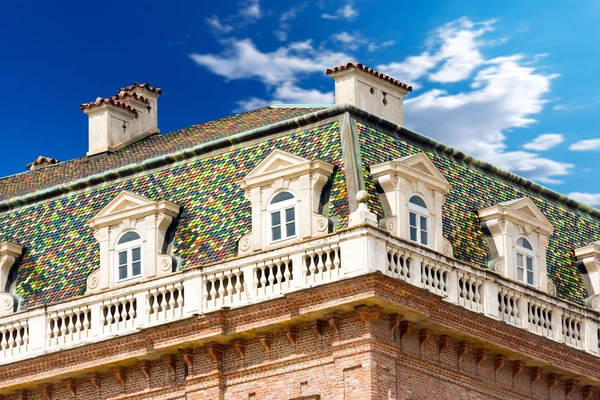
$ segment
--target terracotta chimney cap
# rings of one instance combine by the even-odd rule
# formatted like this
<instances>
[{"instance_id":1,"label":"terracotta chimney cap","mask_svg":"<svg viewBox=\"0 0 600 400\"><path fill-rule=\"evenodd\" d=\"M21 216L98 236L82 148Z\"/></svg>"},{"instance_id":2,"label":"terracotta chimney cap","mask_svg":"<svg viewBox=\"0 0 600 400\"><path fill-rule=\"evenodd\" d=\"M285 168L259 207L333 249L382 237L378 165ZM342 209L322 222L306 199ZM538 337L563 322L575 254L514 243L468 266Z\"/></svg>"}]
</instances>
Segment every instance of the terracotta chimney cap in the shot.
<instances>
[{"instance_id":1,"label":"terracotta chimney cap","mask_svg":"<svg viewBox=\"0 0 600 400\"><path fill-rule=\"evenodd\" d=\"M48 157L40 156L38 158L31 163L27 164L26 167L28 169L33 170L40 167L47 165L51 165L59 163L60 161L56 159Z\"/></svg>"}]
</instances>

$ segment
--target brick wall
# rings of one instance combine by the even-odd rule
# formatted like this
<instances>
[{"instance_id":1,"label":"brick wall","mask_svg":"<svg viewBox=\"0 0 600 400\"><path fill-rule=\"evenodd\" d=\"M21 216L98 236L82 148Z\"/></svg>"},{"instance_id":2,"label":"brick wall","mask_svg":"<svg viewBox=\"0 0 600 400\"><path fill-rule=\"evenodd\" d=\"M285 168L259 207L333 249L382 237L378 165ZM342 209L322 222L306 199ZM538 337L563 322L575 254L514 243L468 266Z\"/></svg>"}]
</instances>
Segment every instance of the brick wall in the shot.
<instances>
[{"instance_id":1,"label":"brick wall","mask_svg":"<svg viewBox=\"0 0 600 400\"><path fill-rule=\"evenodd\" d=\"M51 399L213 399L257 399L289 400L318 395L322 399L524 399L582 399L600 400L600 393L591 392L587 385L594 382L600 372L597 359L561 345L562 357L573 364L555 365L552 345L545 339L520 330L521 341L527 342L539 359L524 358L514 352L502 351L498 338L513 338L514 328L488 320L487 333L479 330L478 316L441 301L436 296L375 274L323 287L314 288L297 295L236 310L224 311L74 350L0 367L0 386L8 399L19 399L18 387L27 387L29 399L43 399L42 382L51 384ZM459 329L469 316L472 328L451 332L441 325L430 323L439 320L438 312L445 316L445 323ZM591 360L596 362L596 370L590 368L587 374L577 374L577 369L589 368ZM403 302L420 303L410 310L400 308ZM67 389L66 378L73 379L74 395ZM554 386L552 373L559 374ZM355 308L360 304L371 304L366 308ZM100 388L92 386L92 377ZM570 387L570 378L577 378Z\"/></svg>"}]
</instances>

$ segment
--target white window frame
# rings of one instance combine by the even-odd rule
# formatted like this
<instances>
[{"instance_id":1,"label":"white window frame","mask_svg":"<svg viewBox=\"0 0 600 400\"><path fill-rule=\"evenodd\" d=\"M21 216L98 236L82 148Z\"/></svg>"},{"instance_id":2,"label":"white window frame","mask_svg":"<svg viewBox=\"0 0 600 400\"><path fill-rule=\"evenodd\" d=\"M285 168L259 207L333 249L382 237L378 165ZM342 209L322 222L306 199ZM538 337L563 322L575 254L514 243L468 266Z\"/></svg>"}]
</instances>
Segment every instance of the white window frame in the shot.
<instances>
[{"instance_id":1,"label":"white window frame","mask_svg":"<svg viewBox=\"0 0 600 400\"><path fill-rule=\"evenodd\" d=\"M531 250L517 244L521 238L522 239L528 242L533 249L532 241L526 237L520 236L515 242L514 262L515 266L515 280L522 283L526 284L530 286L537 287L536 281L537 279L536 254L534 250ZM528 283L528 277L527 258L531 258L532 262L532 283ZM518 255L521 255L523 258L523 280L519 280L519 274Z\"/></svg>"},{"instance_id":2,"label":"white window frame","mask_svg":"<svg viewBox=\"0 0 600 400\"><path fill-rule=\"evenodd\" d=\"M143 277L144 266L143 265L143 239L141 234L135 230L127 230L119 235L116 240L116 244L114 250L114 260L115 282L119 283ZM127 251L127 277L122 279L119 278L119 269L120 265L119 260L119 254L124 251ZM132 250L139 247L140 251L140 274L136 275L133 275L133 269ZM122 243L119 242L123 236L131 232L136 233L139 237L139 239Z\"/></svg>"},{"instance_id":3,"label":"white window frame","mask_svg":"<svg viewBox=\"0 0 600 400\"><path fill-rule=\"evenodd\" d=\"M283 191L278 191L271 196L267 205L267 211L266 215L267 221L269 244L274 244L298 238L299 231L298 208L298 204L296 195L292 191L287 190ZM279 212L280 216L281 238L276 240L273 239L272 219L271 215L276 212ZM290 208L294 208L294 214L295 234L291 236L287 236L287 226L288 222L285 216L285 211ZM273 204L272 202L275 197L282 193L290 193L294 198L286 200Z\"/></svg>"},{"instance_id":4,"label":"white window frame","mask_svg":"<svg viewBox=\"0 0 600 400\"><path fill-rule=\"evenodd\" d=\"M423 207L413 203L410 201L413 197L417 197L423 201L427 206L427 204L423 197L417 194L413 194L408 197L408 216L407 220L408 230L408 239L414 242L424 246L431 247L432 236L431 225L431 221L429 209L427 207ZM416 225L417 233L416 240L411 239L411 228L413 228L410 221L410 217L411 213L416 214ZM427 223L427 229L423 230L421 224L421 217L426 219ZM427 235L427 242L423 243L421 235L422 231L424 231Z\"/></svg>"}]
</instances>

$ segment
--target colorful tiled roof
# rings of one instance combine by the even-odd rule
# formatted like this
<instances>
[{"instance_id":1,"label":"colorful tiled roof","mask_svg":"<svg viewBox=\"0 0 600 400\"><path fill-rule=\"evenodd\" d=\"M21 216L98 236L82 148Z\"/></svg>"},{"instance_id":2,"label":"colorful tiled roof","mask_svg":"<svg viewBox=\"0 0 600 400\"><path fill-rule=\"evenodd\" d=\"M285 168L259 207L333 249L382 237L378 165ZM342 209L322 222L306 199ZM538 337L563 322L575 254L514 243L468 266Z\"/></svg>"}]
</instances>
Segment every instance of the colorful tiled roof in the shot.
<instances>
[{"instance_id":1,"label":"colorful tiled roof","mask_svg":"<svg viewBox=\"0 0 600 400\"><path fill-rule=\"evenodd\" d=\"M481 172L471 166L456 162L444 155L425 150L429 156L450 183L451 191L447 196L443 208L444 234L453 245L455 258L482 268L487 268L488 248L485 236L479 224L477 210L524 197L530 197L549 220L555 229L550 239L547 254L548 275L557 286L558 295L564 299L581 304L587 295L581 274L578 270L573 250L600 238L600 222L584 213L569 210L559 203L546 200L508 183L491 174ZM376 193L376 187L369 171L369 166L424 151L419 147L394 137L358 122L361 153L365 175L365 187L371 193ZM370 196L370 209L381 217L383 212L377 196Z\"/></svg>"},{"instance_id":2,"label":"colorful tiled roof","mask_svg":"<svg viewBox=\"0 0 600 400\"><path fill-rule=\"evenodd\" d=\"M326 74L330 75L334 73L352 68L355 68L363 71L389 82L406 90L412 93L412 86L403 83L398 80L387 75L377 71L362 64L357 62L348 62L344 64L336 67L330 68L326 70Z\"/></svg>"},{"instance_id":3,"label":"colorful tiled roof","mask_svg":"<svg viewBox=\"0 0 600 400\"><path fill-rule=\"evenodd\" d=\"M154 200L169 200L181 206L181 213L174 228L173 255L181 258L182 268L188 268L218 261L236 255L238 238L249 232L251 225L250 203L238 184L253 168L276 148L310 159L318 159L334 164L330 194L330 205L323 212L341 224L348 213L347 196L338 126L337 122L281 137L160 171L150 173L38 204L0 215L0 234L24 246L24 252L19 264L16 291L21 298L22 309L38 304L54 302L84 294L85 282L89 272L99 267L99 255L98 244L87 222L123 190L131 191ZM258 115L267 111L263 109Z\"/></svg>"},{"instance_id":4,"label":"colorful tiled roof","mask_svg":"<svg viewBox=\"0 0 600 400\"><path fill-rule=\"evenodd\" d=\"M252 111L235 115L193 126L166 134L154 135L101 158L92 159L85 157L63 162L52 168L45 168L11 176L0 179L0 200L5 200L102 172L107 171L131 164L137 163L150 158L171 153L203 143L267 125L304 115L322 109L323 107L292 107L266 107Z\"/></svg>"}]
</instances>

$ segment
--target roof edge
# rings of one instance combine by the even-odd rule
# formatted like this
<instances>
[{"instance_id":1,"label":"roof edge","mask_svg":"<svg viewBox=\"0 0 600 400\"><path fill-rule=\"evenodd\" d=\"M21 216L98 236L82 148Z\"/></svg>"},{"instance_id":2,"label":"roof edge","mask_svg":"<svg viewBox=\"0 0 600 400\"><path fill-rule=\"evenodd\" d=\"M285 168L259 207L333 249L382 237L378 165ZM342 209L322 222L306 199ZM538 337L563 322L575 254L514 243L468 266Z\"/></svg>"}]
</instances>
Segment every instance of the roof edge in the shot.
<instances>
[{"instance_id":1,"label":"roof edge","mask_svg":"<svg viewBox=\"0 0 600 400\"><path fill-rule=\"evenodd\" d=\"M478 159L419 133L380 117L369 113L350 104L337 104L305 115L246 131L227 137L218 139L172 153L148 159L140 163L132 164L86 177L20 196L0 201L0 213L30 203L47 199L73 191L134 174L191 158L206 152L241 143L245 141L288 129L294 129L348 112L379 127L403 134L423 146L446 155L453 159L464 162L482 170L491 173L508 182L520 185L525 189L590 215L600 220L600 210L574 200L553 190L495 166L487 162Z\"/></svg>"}]
</instances>

